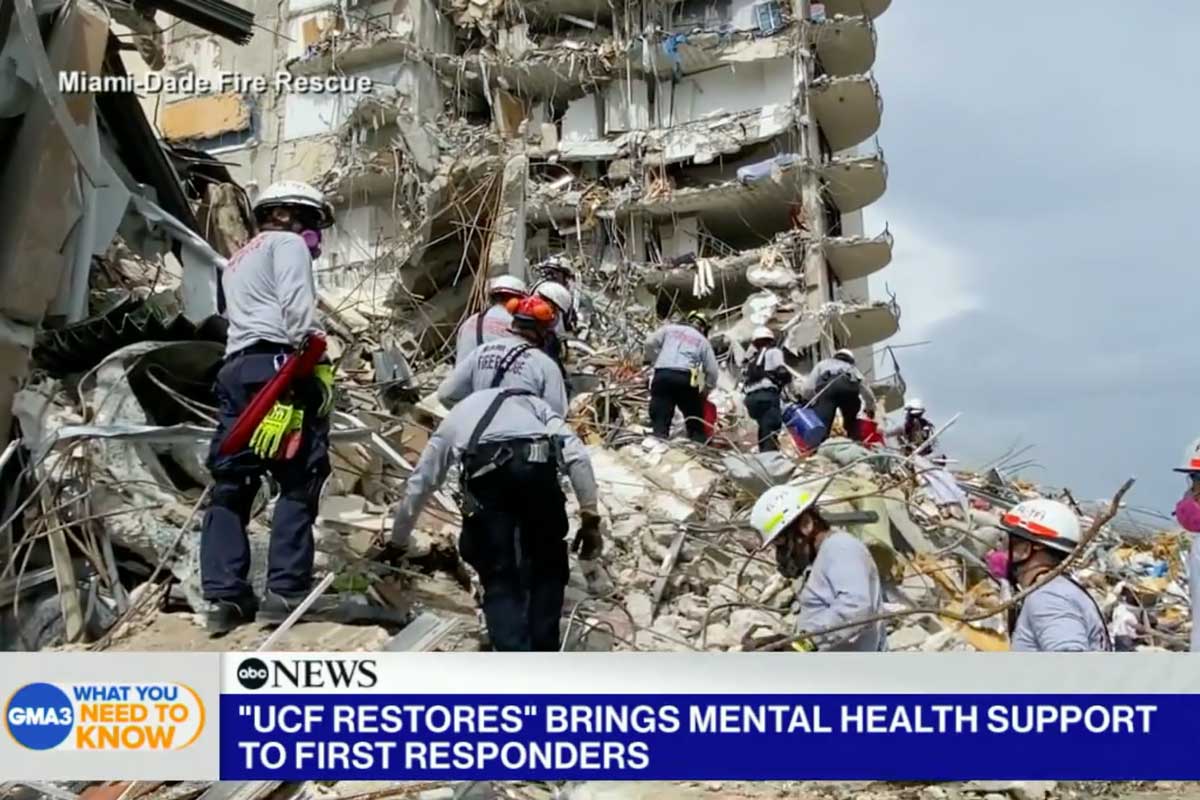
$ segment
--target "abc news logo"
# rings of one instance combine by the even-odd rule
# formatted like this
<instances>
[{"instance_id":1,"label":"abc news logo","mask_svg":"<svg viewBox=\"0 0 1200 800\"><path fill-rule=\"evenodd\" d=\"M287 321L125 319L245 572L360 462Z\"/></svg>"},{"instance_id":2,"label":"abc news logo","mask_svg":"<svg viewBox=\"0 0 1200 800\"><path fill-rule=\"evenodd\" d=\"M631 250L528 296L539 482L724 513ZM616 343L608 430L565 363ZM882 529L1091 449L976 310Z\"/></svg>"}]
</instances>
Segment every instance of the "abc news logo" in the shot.
<instances>
[{"instance_id":1,"label":"abc news logo","mask_svg":"<svg viewBox=\"0 0 1200 800\"><path fill-rule=\"evenodd\" d=\"M237 669L236 676L240 685L247 690L257 690L267 686L271 688L328 689L344 688L371 689L378 684L375 660L336 659L320 660L273 660L269 663L257 658L250 657L242 660Z\"/></svg>"}]
</instances>

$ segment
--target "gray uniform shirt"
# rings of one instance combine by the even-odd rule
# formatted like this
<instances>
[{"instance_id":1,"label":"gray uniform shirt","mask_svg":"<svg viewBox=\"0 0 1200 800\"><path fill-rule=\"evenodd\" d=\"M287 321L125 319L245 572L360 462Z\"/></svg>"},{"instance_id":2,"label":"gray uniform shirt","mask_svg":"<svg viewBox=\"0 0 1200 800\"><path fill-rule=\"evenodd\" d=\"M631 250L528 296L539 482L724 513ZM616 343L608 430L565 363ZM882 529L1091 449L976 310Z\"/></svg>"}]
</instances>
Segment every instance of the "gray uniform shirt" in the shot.
<instances>
[{"instance_id":1,"label":"gray uniform shirt","mask_svg":"<svg viewBox=\"0 0 1200 800\"><path fill-rule=\"evenodd\" d=\"M835 378L847 373L857 379L860 393L864 408L868 413L873 413L876 406L876 398L864 377L854 365L836 358L831 358L820 361L803 381L800 393L809 401L827 384Z\"/></svg>"},{"instance_id":2,"label":"gray uniform shirt","mask_svg":"<svg viewBox=\"0 0 1200 800\"><path fill-rule=\"evenodd\" d=\"M786 369L786 362L782 349L775 347L769 347L756 351L751 355L751 359L761 361L764 370L769 375L781 369ZM782 388L767 376L760 380L745 386L744 393L749 393L766 389L778 389Z\"/></svg>"},{"instance_id":3,"label":"gray uniform shirt","mask_svg":"<svg viewBox=\"0 0 1200 800\"><path fill-rule=\"evenodd\" d=\"M512 316L503 305L498 304L468 317L459 328L456 337L456 364L462 364L479 345L510 335ZM483 313L482 338L479 337L480 329L478 322L479 315Z\"/></svg>"},{"instance_id":4,"label":"gray uniform shirt","mask_svg":"<svg viewBox=\"0 0 1200 800\"><path fill-rule=\"evenodd\" d=\"M523 339L511 334L504 338L489 342L477 348L458 364L437 390L437 398L449 409L474 392L490 388L497 370L513 350L530 344ZM547 402L555 413L565 417L568 410L567 393L561 370L551 357L534 346L515 358L499 384L500 388L517 388L530 390Z\"/></svg>"},{"instance_id":5,"label":"gray uniform shirt","mask_svg":"<svg viewBox=\"0 0 1200 800\"><path fill-rule=\"evenodd\" d=\"M392 537L393 544L402 545L406 542L425 503L443 481L451 465L460 461L476 425L501 389L487 389L472 394L455 407L432 435L406 485L406 492L395 514ZM519 438L555 437L559 438L561 457L560 468L566 471L582 510L596 511L598 490L589 457L583 444L560 415L556 414L548 404L536 397L518 396L506 399L480 439L481 444Z\"/></svg>"},{"instance_id":6,"label":"gray uniform shirt","mask_svg":"<svg viewBox=\"0 0 1200 800\"><path fill-rule=\"evenodd\" d=\"M880 614L882 599L882 589L876 565L867 548L861 541L846 531L834 529L821 544L807 579L799 595L800 612L797 622L797 633L816 631ZM877 652L886 648L885 628L881 620L861 626L843 629L815 638L814 642L821 650Z\"/></svg>"},{"instance_id":7,"label":"gray uniform shirt","mask_svg":"<svg viewBox=\"0 0 1200 800\"><path fill-rule=\"evenodd\" d=\"M1024 600L1011 640L1012 651L1061 652L1104 651L1108 649L1106 627L1092 599L1079 587L1061 574L1036 590Z\"/></svg>"},{"instance_id":8,"label":"gray uniform shirt","mask_svg":"<svg viewBox=\"0 0 1200 800\"><path fill-rule=\"evenodd\" d=\"M669 324L662 327L649 337L645 345L645 360L653 364L654 369L670 369L689 370L698 366L703 368L706 391L716 387L718 378L718 366L715 353L708 339L698 329L682 324Z\"/></svg>"},{"instance_id":9,"label":"gray uniform shirt","mask_svg":"<svg viewBox=\"0 0 1200 800\"><path fill-rule=\"evenodd\" d=\"M222 274L222 284L226 300L225 316L229 322L225 355L231 355L259 341L298 346L308 332L322 330L316 315L316 293L310 253L303 239L296 233L277 231L267 231L257 235L232 256Z\"/></svg>"}]
</instances>

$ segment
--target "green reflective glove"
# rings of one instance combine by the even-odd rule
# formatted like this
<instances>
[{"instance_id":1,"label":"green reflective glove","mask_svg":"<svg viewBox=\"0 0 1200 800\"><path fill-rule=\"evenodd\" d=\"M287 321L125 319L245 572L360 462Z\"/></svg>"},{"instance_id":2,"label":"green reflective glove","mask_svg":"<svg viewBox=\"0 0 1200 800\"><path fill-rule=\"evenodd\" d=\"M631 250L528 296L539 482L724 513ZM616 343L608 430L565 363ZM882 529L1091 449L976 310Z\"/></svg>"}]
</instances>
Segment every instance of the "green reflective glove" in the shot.
<instances>
[{"instance_id":1,"label":"green reflective glove","mask_svg":"<svg viewBox=\"0 0 1200 800\"><path fill-rule=\"evenodd\" d=\"M808 652L816 652L817 649L810 639L805 638L793 642L791 647L794 651L803 653Z\"/></svg>"},{"instance_id":2,"label":"green reflective glove","mask_svg":"<svg viewBox=\"0 0 1200 800\"><path fill-rule=\"evenodd\" d=\"M299 417L302 421L302 413L295 409L292 405L276 402L269 412L257 426L250 440L250 448L258 456L265 459L271 459L276 455L286 435L299 427L293 427L293 417Z\"/></svg>"},{"instance_id":3,"label":"green reflective glove","mask_svg":"<svg viewBox=\"0 0 1200 800\"><path fill-rule=\"evenodd\" d=\"M322 401L318 413L322 417L328 416L334 407L336 397L334 387L334 371L331 364L317 364L314 368L313 375L317 380L320 386L322 394Z\"/></svg>"}]
</instances>

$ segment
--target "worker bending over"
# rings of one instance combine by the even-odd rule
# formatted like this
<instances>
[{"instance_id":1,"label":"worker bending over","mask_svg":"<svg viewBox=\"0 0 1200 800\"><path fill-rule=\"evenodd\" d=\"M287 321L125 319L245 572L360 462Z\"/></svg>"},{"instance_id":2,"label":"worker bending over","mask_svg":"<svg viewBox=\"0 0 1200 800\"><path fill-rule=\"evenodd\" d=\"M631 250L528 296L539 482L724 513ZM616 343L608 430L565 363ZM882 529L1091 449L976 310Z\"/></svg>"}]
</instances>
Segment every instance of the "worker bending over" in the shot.
<instances>
[{"instance_id":1,"label":"worker bending over","mask_svg":"<svg viewBox=\"0 0 1200 800\"><path fill-rule=\"evenodd\" d=\"M387 559L404 550L420 512L430 495L441 485L452 463L460 462L463 485L463 525L459 546L462 558L476 570L483 587L483 610L492 647L499 651L553 651L559 648L559 625L568 573L566 500L558 483L558 468L565 469L580 505L581 525L574 544L581 560L599 557L603 541L594 474L584 445L548 404L522 389L488 389L473 393L454 407L432 436L407 484L407 491L396 512L391 541L379 558Z\"/></svg>"},{"instance_id":2,"label":"worker bending over","mask_svg":"<svg viewBox=\"0 0 1200 800\"><path fill-rule=\"evenodd\" d=\"M747 412L758 424L758 445L760 452L774 451L778 450L777 434L783 427L781 400L782 391L790 385L792 377L786 365L783 350L776 346L775 334L767 327L755 328L752 338L753 349L748 360L744 380L744 402Z\"/></svg>"},{"instance_id":3,"label":"worker bending over","mask_svg":"<svg viewBox=\"0 0 1200 800\"><path fill-rule=\"evenodd\" d=\"M557 315L554 307L537 297L526 297L519 301L512 315L511 332L504 337L483 344L467 356L442 383L437 392L438 399L449 409L473 392L491 388L519 388L528 390L549 404L555 413L565 417L568 410L566 388L560 368L541 348L552 331Z\"/></svg>"},{"instance_id":4,"label":"worker bending over","mask_svg":"<svg viewBox=\"0 0 1200 800\"><path fill-rule=\"evenodd\" d=\"M801 394L811 403L813 411L821 418L827 432L831 431L836 413L840 411L847 436L856 441L861 441L863 437L858 424L858 413L865 407L867 416L874 417L876 406L875 396L857 366L853 353L847 349L839 349L832 358L819 361L803 383Z\"/></svg>"},{"instance_id":5,"label":"worker bending over","mask_svg":"<svg viewBox=\"0 0 1200 800\"><path fill-rule=\"evenodd\" d=\"M707 337L710 326L707 318L701 311L690 312L684 323L670 323L658 329L645 343L645 362L653 365L649 411L654 436L668 440L676 407L683 413L688 436L693 442L706 442L703 414L703 403L706 396L717 385L718 369L715 353Z\"/></svg>"},{"instance_id":6,"label":"worker bending over","mask_svg":"<svg viewBox=\"0 0 1200 800\"><path fill-rule=\"evenodd\" d=\"M502 275L492 278L488 283L488 295L490 307L468 317L459 327L456 338L456 364L462 363L475 348L485 343L508 335L512 320L512 316L506 305L514 299L518 300L526 296L526 283L516 276Z\"/></svg>"},{"instance_id":7,"label":"worker bending over","mask_svg":"<svg viewBox=\"0 0 1200 800\"><path fill-rule=\"evenodd\" d=\"M258 620L277 623L284 621L311 590L314 547L312 530L322 484L330 473L328 416L334 405L332 366L318 363L312 376L297 380L260 423L248 447L231 455L221 455L218 449L239 415L310 332L319 332L312 261L320 252L321 231L333 224L332 210L318 190L304 183L287 181L271 185L254 201L253 210L260 232L231 257L222 274L228 329L225 356L217 376L218 422L207 463L213 479L212 500L203 520L200 547L202 592L211 607L207 614L207 630L214 635L223 634L242 624ZM280 487L270 533L266 593L260 605L247 580L251 557L245 529L265 471L270 471ZM286 460L279 459L280 445L286 434L299 432L299 450ZM315 617L329 608L318 599L308 613Z\"/></svg>"},{"instance_id":8,"label":"worker bending over","mask_svg":"<svg viewBox=\"0 0 1200 800\"><path fill-rule=\"evenodd\" d=\"M1099 608L1093 598L1072 578L1063 573L1053 578L1025 598L1011 630L1011 650L1016 651L1065 652L1113 650L1108 632ZM1010 584L1023 589L1032 585L1042 576L1053 569L1079 545L1081 524L1072 510L1061 502L1038 498L1020 503L1002 516L1002 524L1008 535L1008 554L1006 571Z\"/></svg>"},{"instance_id":9,"label":"worker bending over","mask_svg":"<svg viewBox=\"0 0 1200 800\"><path fill-rule=\"evenodd\" d=\"M878 620L821 634L823 630L878 616L881 610L882 589L876 564L865 545L853 535L841 529L832 529L815 507L816 496L802 487L784 485L770 488L756 501L751 514L751 524L761 535L764 547L775 542L778 570L787 578L800 578L811 564L808 577L798 595L799 609L796 634L813 634L797 641L797 650L878 652L887 649L883 622Z\"/></svg>"},{"instance_id":10,"label":"worker bending over","mask_svg":"<svg viewBox=\"0 0 1200 800\"><path fill-rule=\"evenodd\" d=\"M1196 439L1185 453L1182 465L1174 470L1185 474L1189 480L1188 488L1175 509L1175 516L1182 528L1191 533L1200 533L1200 439ZM1190 646L1191 652L1200 652L1200 622L1197 618L1197 614L1200 609L1200 537L1192 537L1189 552L1188 570L1192 623Z\"/></svg>"}]
</instances>

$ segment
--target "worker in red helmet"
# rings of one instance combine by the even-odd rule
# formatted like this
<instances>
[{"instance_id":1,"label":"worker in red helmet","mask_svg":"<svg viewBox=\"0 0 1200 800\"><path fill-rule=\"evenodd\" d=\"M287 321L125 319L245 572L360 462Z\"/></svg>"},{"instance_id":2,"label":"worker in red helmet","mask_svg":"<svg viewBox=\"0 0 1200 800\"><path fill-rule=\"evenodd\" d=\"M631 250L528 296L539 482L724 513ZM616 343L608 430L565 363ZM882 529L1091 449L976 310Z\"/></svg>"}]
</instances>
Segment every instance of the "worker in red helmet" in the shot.
<instances>
[{"instance_id":1,"label":"worker in red helmet","mask_svg":"<svg viewBox=\"0 0 1200 800\"><path fill-rule=\"evenodd\" d=\"M462 363L474 349L485 343L508 335L512 320L511 315L507 307L512 301L526 297L527 289L525 282L517 276L501 275L491 279L488 284L489 307L470 316L459 327L456 338L456 363Z\"/></svg>"},{"instance_id":2,"label":"worker in red helmet","mask_svg":"<svg viewBox=\"0 0 1200 800\"><path fill-rule=\"evenodd\" d=\"M567 393L561 370L551 357L541 349L554 328L558 315L554 306L539 297L531 296L513 302L511 328L507 335L484 344L470 353L443 382L437 392L437 398L449 409L474 392L497 387L527 389L548 403L555 412L563 416L567 414Z\"/></svg>"}]
</instances>

